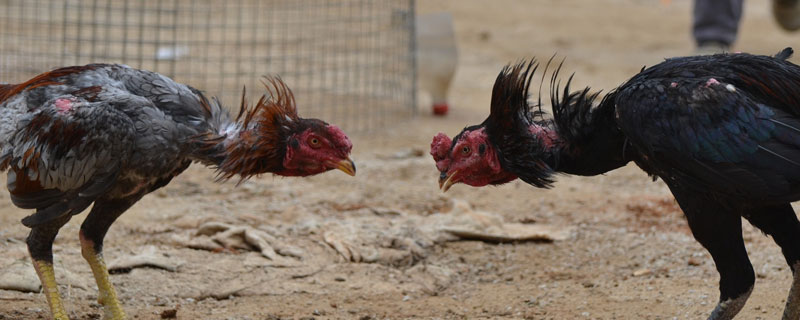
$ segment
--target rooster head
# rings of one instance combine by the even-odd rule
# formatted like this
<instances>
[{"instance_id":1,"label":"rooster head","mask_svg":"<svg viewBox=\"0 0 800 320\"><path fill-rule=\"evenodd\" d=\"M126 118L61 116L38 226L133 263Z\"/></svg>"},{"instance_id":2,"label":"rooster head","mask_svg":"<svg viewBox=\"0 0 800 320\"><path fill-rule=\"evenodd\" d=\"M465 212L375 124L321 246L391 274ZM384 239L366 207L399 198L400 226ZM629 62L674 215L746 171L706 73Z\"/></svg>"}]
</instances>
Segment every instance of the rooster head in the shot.
<instances>
[{"instance_id":1,"label":"rooster head","mask_svg":"<svg viewBox=\"0 0 800 320\"><path fill-rule=\"evenodd\" d=\"M298 116L294 97L292 92L280 78L273 77L264 82L267 92L253 107L248 106L243 92L241 108L235 126L226 133L226 156L220 167L223 180L238 174L244 179L254 175L270 172L282 176L309 176L336 169L354 177L356 171L355 165L349 157L352 147L352 143L346 134L338 127L318 119L302 118Z\"/></svg>"},{"instance_id":2,"label":"rooster head","mask_svg":"<svg viewBox=\"0 0 800 320\"><path fill-rule=\"evenodd\" d=\"M475 126L466 128L452 140L443 133L436 134L431 144L431 154L436 162L437 169L440 171L439 186L445 193L453 184L462 183L477 187L489 185L498 185L514 180L516 176L504 170L501 166L495 149L483 127L479 126Z\"/></svg>"},{"instance_id":3,"label":"rooster head","mask_svg":"<svg viewBox=\"0 0 800 320\"><path fill-rule=\"evenodd\" d=\"M349 157L352 146L351 141L340 128L316 119L302 119L300 125L302 129L290 135L287 140L285 156L283 160L283 170L275 173L279 175L290 176L308 176L334 169L340 170L351 176L355 176L356 170L354 163Z\"/></svg>"},{"instance_id":4,"label":"rooster head","mask_svg":"<svg viewBox=\"0 0 800 320\"><path fill-rule=\"evenodd\" d=\"M519 178L538 187L548 187L551 182L550 176L554 173L545 160L550 160L557 138L554 131L549 128L549 122L543 119L540 99L533 104L529 103L529 89L533 75L539 66L535 59L504 67L498 75L493 88L489 115L483 123L466 128L451 140L444 133L439 133L433 140L430 148L440 174L439 179L440 187L446 192L454 183L463 183L473 186L498 185ZM557 81L558 69L553 74L551 86Z\"/></svg>"}]
</instances>

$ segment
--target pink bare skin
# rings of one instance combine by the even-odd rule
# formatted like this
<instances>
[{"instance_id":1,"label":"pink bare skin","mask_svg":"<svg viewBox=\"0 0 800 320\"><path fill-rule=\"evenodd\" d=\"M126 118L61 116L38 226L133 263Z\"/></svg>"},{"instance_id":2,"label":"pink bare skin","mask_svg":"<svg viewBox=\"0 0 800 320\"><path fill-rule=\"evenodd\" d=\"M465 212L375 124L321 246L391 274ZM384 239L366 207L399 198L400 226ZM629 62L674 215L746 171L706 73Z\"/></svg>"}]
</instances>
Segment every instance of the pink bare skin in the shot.
<instances>
[{"instance_id":1,"label":"pink bare skin","mask_svg":"<svg viewBox=\"0 0 800 320\"><path fill-rule=\"evenodd\" d=\"M289 137L283 162L284 169L275 173L282 176L308 176L334 169L338 169L352 176L356 173L355 165L348 156L352 148L352 143L340 128L334 125L326 125L322 126L313 126L301 132L293 134Z\"/></svg>"},{"instance_id":2,"label":"pink bare skin","mask_svg":"<svg viewBox=\"0 0 800 320\"><path fill-rule=\"evenodd\" d=\"M445 193L453 184L462 183L476 187L491 185L499 185L512 181L518 177L506 171L501 167L496 151L490 142L484 128L479 127L472 130L466 129L453 141L443 133L436 134L431 144L431 154L436 162L437 168L441 173L439 183L441 188Z\"/></svg>"},{"instance_id":3,"label":"pink bare skin","mask_svg":"<svg viewBox=\"0 0 800 320\"><path fill-rule=\"evenodd\" d=\"M74 104L74 100L64 98L60 98L55 101L55 105L58 111L58 112L63 113L69 112L73 108Z\"/></svg>"}]
</instances>

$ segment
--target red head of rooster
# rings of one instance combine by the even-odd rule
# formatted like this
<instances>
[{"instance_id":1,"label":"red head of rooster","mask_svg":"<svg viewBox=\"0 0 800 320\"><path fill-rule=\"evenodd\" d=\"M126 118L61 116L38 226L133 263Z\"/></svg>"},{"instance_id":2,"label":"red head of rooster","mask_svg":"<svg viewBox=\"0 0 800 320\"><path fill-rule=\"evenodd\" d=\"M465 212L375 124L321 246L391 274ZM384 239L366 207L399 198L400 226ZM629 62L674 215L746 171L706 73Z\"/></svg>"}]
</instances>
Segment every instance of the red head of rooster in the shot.
<instances>
[{"instance_id":1,"label":"red head of rooster","mask_svg":"<svg viewBox=\"0 0 800 320\"><path fill-rule=\"evenodd\" d=\"M451 140L446 134L440 133L435 136L431 144L431 153L440 172L439 182L441 190L446 191L454 184L462 183L472 186L500 185L520 178L526 182L541 187L550 186L553 171L548 162L553 155L552 151L558 148L558 139L547 121L542 119L542 110L533 110L528 101L528 89L533 75L538 65L534 59L527 63L520 63L514 66L506 66L497 77L492 94L490 115L483 123L465 128Z\"/></svg>"},{"instance_id":2,"label":"red head of rooster","mask_svg":"<svg viewBox=\"0 0 800 320\"><path fill-rule=\"evenodd\" d=\"M352 143L346 134L338 127L318 119L300 118L297 113L294 96L289 88L279 78L271 78L265 84L270 96L264 96L252 107L248 106L243 96L241 109L236 122L222 133L224 140L224 158L219 165L220 178L226 179L238 174L244 178L267 172L283 176L308 176L334 169L338 169L352 176L356 173L355 165L349 157L352 147Z\"/></svg>"}]
</instances>

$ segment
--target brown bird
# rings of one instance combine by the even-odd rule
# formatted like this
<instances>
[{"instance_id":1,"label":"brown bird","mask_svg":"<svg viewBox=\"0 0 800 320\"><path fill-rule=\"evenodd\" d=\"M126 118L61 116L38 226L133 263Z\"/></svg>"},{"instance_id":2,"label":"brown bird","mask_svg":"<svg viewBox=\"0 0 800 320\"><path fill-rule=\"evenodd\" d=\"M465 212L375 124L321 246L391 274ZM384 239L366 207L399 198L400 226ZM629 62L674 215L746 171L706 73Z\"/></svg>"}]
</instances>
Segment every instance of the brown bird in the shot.
<instances>
[{"instance_id":1,"label":"brown bird","mask_svg":"<svg viewBox=\"0 0 800 320\"><path fill-rule=\"evenodd\" d=\"M8 186L12 201L19 208L37 210L21 222L31 229L26 242L54 319L68 319L57 289L52 262L52 244L59 230L72 217L94 204L80 228L82 255L90 265L99 289L98 301L103 305L106 318L123 319L125 315L110 281L102 255L103 240L111 224L124 212L145 195L165 185L193 162L215 167L221 180L239 176L242 180L264 172L284 176L309 176L336 168L355 176L355 166L348 156L353 145L340 128L317 119L306 119L298 117L293 92L278 78L268 78L265 87L268 92L253 106L248 106L243 95L240 113L234 121L216 99L209 100L198 90L176 82L160 74L119 65L94 64L57 69L40 75L20 84L0 86L0 169L8 171Z\"/></svg>"}]
</instances>

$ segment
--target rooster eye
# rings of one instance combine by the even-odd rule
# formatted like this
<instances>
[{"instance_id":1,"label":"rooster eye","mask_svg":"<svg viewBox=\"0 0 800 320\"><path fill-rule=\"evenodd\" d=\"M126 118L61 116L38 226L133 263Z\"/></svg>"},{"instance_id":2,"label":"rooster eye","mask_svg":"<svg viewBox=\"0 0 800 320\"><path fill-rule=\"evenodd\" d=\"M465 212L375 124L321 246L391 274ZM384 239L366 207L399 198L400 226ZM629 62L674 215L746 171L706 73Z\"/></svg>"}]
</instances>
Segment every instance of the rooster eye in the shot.
<instances>
[{"instance_id":1,"label":"rooster eye","mask_svg":"<svg viewBox=\"0 0 800 320\"><path fill-rule=\"evenodd\" d=\"M467 154L469 154L471 150L469 146L466 146L462 147L462 153L466 155Z\"/></svg>"},{"instance_id":2,"label":"rooster eye","mask_svg":"<svg viewBox=\"0 0 800 320\"><path fill-rule=\"evenodd\" d=\"M308 140L309 144L313 147L319 147L320 142L318 138L313 137Z\"/></svg>"}]
</instances>

